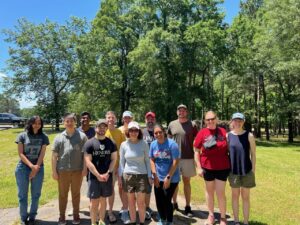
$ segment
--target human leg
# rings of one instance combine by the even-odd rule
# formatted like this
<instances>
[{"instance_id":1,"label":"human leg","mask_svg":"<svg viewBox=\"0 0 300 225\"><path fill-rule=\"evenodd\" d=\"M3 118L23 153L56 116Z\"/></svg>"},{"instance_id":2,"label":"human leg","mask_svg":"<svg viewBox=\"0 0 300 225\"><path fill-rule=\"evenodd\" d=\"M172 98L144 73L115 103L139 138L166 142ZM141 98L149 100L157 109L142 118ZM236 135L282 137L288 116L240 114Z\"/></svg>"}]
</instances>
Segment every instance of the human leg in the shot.
<instances>
[{"instance_id":1,"label":"human leg","mask_svg":"<svg viewBox=\"0 0 300 225\"><path fill-rule=\"evenodd\" d=\"M82 172L80 171L75 171L71 173L71 193L72 199L73 211L73 215L74 217L79 216L80 200L80 191L82 183Z\"/></svg>"},{"instance_id":2,"label":"human leg","mask_svg":"<svg viewBox=\"0 0 300 225\"><path fill-rule=\"evenodd\" d=\"M137 222L136 221L136 199L134 191L133 193L127 193L128 199L129 210L131 223Z\"/></svg>"},{"instance_id":3,"label":"human leg","mask_svg":"<svg viewBox=\"0 0 300 225\"><path fill-rule=\"evenodd\" d=\"M154 191L156 203L157 208L159 215L161 219L161 220L165 221L167 216L165 210L164 204L165 204L164 192L163 187L163 182L160 182L160 186L158 187L154 187ZM172 199L172 196L171 197Z\"/></svg>"},{"instance_id":4,"label":"human leg","mask_svg":"<svg viewBox=\"0 0 300 225\"><path fill-rule=\"evenodd\" d=\"M218 201L218 205L219 207L221 219L224 219L220 221L220 225L225 225L226 223L226 200L225 191L226 181L216 179L215 182L215 188Z\"/></svg>"},{"instance_id":5,"label":"human leg","mask_svg":"<svg viewBox=\"0 0 300 225\"><path fill-rule=\"evenodd\" d=\"M44 177L44 166L41 166L40 169L34 178L31 179L31 203L29 215L29 220L35 220L35 218L37 214L39 199L41 195L42 186Z\"/></svg>"},{"instance_id":6,"label":"human leg","mask_svg":"<svg viewBox=\"0 0 300 225\"><path fill-rule=\"evenodd\" d=\"M145 219L145 211L146 207L145 202L145 193L139 192L137 194L137 200L136 198L137 203L139 218L140 223L144 223Z\"/></svg>"},{"instance_id":7,"label":"human leg","mask_svg":"<svg viewBox=\"0 0 300 225\"><path fill-rule=\"evenodd\" d=\"M100 197L100 202L99 211L99 215L100 221L104 221L105 220L106 206L106 202L107 200L106 199L108 198L104 197Z\"/></svg>"},{"instance_id":8,"label":"human leg","mask_svg":"<svg viewBox=\"0 0 300 225\"><path fill-rule=\"evenodd\" d=\"M166 218L167 222L172 223L173 221L173 213L172 204L171 200L174 193L178 185L178 183L171 183L169 188L164 191L165 192L165 196L164 198L165 202L164 203L166 215Z\"/></svg>"},{"instance_id":9,"label":"human leg","mask_svg":"<svg viewBox=\"0 0 300 225\"><path fill-rule=\"evenodd\" d=\"M214 198L215 186L215 182L214 180L212 181L205 181L205 185L206 189L205 191L206 203L208 208L208 212L209 212L208 218L205 224L213 224L214 222Z\"/></svg>"},{"instance_id":10,"label":"human leg","mask_svg":"<svg viewBox=\"0 0 300 225\"><path fill-rule=\"evenodd\" d=\"M98 199L90 199L90 211L91 223L94 224L95 224L97 220L97 216L100 200L100 198L96 198Z\"/></svg>"},{"instance_id":11,"label":"human leg","mask_svg":"<svg viewBox=\"0 0 300 225\"><path fill-rule=\"evenodd\" d=\"M23 164L24 163L19 163L16 168L15 173L16 181L18 189L19 209L19 210L21 221L25 222L27 220L28 214L27 210L28 206L28 195L29 179L30 169Z\"/></svg>"},{"instance_id":12,"label":"human leg","mask_svg":"<svg viewBox=\"0 0 300 225\"><path fill-rule=\"evenodd\" d=\"M249 219L250 207L250 188L241 188L241 196L242 198L243 210L244 224L248 224Z\"/></svg>"},{"instance_id":13,"label":"human leg","mask_svg":"<svg viewBox=\"0 0 300 225\"><path fill-rule=\"evenodd\" d=\"M235 222L239 222L239 200L240 192L240 188L232 188L232 207L234 219Z\"/></svg>"}]
</instances>

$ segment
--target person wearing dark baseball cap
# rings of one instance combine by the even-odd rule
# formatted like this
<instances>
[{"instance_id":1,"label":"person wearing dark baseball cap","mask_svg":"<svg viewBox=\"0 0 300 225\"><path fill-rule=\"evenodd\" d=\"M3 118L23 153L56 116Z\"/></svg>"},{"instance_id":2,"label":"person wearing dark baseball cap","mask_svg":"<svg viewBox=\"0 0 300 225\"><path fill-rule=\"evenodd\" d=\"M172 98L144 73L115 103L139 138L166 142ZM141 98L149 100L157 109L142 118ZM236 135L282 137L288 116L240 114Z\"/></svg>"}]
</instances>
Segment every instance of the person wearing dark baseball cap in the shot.
<instances>
[{"instance_id":1,"label":"person wearing dark baseball cap","mask_svg":"<svg viewBox=\"0 0 300 225\"><path fill-rule=\"evenodd\" d=\"M96 132L96 136L86 142L83 148L85 153L85 161L87 166L89 170L88 189L88 196L90 199L91 208L90 206L91 223L92 225L96 224L97 215L99 210L99 225L104 225L105 216L106 208L106 202L108 197L112 196L113 192L113 172L117 158L117 148L114 142L110 139L105 136L106 132L108 128L108 124L105 119L101 119L96 122L95 130Z\"/></svg>"},{"instance_id":2,"label":"person wearing dark baseball cap","mask_svg":"<svg viewBox=\"0 0 300 225\"><path fill-rule=\"evenodd\" d=\"M154 135L154 126L156 122L156 115L154 112L150 111L145 114L145 120L146 126L143 130L143 137L144 141L148 143L149 147L153 140L155 140ZM152 187L152 185L149 185L149 187L147 190L145 199L146 207L146 211L145 218L146 220L150 220L152 216L153 212L153 211L150 207L150 202Z\"/></svg>"},{"instance_id":3,"label":"person wearing dark baseball cap","mask_svg":"<svg viewBox=\"0 0 300 225\"><path fill-rule=\"evenodd\" d=\"M169 137L174 139L177 144L178 144L181 155L178 166L180 171L181 171L184 188L184 191L186 203L184 214L189 217L192 217L193 215L190 204L191 200L191 186L190 181L191 177L196 176L196 171L194 159L193 143L194 139L197 134L197 130L188 117L188 110L187 105L181 104L177 106L177 113L178 119L171 122L168 127L168 133L167 131ZM179 210L178 207L177 200L178 186L173 196L173 207L175 210Z\"/></svg>"}]
</instances>

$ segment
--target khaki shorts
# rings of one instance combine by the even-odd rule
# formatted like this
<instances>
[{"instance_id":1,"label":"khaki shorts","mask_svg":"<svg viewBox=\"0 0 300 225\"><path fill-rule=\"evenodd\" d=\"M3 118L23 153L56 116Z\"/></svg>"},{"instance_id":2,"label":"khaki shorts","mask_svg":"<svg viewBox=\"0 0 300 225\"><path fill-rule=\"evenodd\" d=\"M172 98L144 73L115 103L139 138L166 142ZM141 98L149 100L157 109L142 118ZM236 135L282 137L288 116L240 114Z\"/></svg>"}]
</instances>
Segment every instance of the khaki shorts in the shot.
<instances>
[{"instance_id":1,"label":"khaki shorts","mask_svg":"<svg viewBox=\"0 0 300 225\"><path fill-rule=\"evenodd\" d=\"M149 188L149 183L147 174L128 174L124 173L123 176L123 190L128 193L147 193L147 189Z\"/></svg>"},{"instance_id":2,"label":"khaki shorts","mask_svg":"<svg viewBox=\"0 0 300 225\"><path fill-rule=\"evenodd\" d=\"M187 177L192 177L196 176L196 169L194 159L180 159L179 162L178 167L180 172L182 176Z\"/></svg>"},{"instance_id":3,"label":"khaki shorts","mask_svg":"<svg viewBox=\"0 0 300 225\"><path fill-rule=\"evenodd\" d=\"M254 175L253 171L251 171L245 175L235 175L231 173L230 174L228 179L231 187L234 188L241 188L239 187L248 188L252 188L256 186L255 179L255 173Z\"/></svg>"}]
</instances>

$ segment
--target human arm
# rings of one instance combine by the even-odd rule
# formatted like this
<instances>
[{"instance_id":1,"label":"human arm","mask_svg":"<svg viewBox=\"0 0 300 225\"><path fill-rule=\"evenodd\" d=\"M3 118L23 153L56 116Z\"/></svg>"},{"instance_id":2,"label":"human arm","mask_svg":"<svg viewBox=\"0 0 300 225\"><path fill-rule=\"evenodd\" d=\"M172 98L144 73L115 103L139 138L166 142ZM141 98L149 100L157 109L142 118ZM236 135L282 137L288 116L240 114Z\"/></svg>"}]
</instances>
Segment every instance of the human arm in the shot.
<instances>
[{"instance_id":1,"label":"human arm","mask_svg":"<svg viewBox=\"0 0 300 225\"><path fill-rule=\"evenodd\" d=\"M41 165L42 165L45 155L47 145L46 147L46 145L42 145L41 148L37 163L36 164L36 165L38 169L36 170L32 170L29 176L30 180L31 179L34 177L35 177L39 170Z\"/></svg>"},{"instance_id":2,"label":"human arm","mask_svg":"<svg viewBox=\"0 0 300 225\"><path fill-rule=\"evenodd\" d=\"M157 175L155 163L155 159L154 158L150 158L150 162L151 170L154 180L154 185L155 187L159 187L159 180Z\"/></svg>"},{"instance_id":3,"label":"human arm","mask_svg":"<svg viewBox=\"0 0 300 225\"><path fill-rule=\"evenodd\" d=\"M248 138L250 145L250 154L252 165L252 170L255 174L256 166L256 146L255 139L252 133L249 133Z\"/></svg>"},{"instance_id":4,"label":"human arm","mask_svg":"<svg viewBox=\"0 0 300 225\"><path fill-rule=\"evenodd\" d=\"M96 168L92 162L92 156L91 154L85 153L84 156L84 160L87 167L92 174L100 181L105 181L105 178L98 172Z\"/></svg>"},{"instance_id":5,"label":"human arm","mask_svg":"<svg viewBox=\"0 0 300 225\"><path fill-rule=\"evenodd\" d=\"M178 165L179 161L178 157L177 159L173 159L172 165L167 176L164 178L164 182L163 187L165 189L169 188L171 181L171 179Z\"/></svg>"},{"instance_id":6,"label":"human arm","mask_svg":"<svg viewBox=\"0 0 300 225\"><path fill-rule=\"evenodd\" d=\"M107 181L110 175L111 177L113 172L114 172L115 166L117 159L117 151L116 151L112 153L111 156L111 160L108 171L104 174L103 175L105 179L105 181Z\"/></svg>"},{"instance_id":7,"label":"human arm","mask_svg":"<svg viewBox=\"0 0 300 225\"><path fill-rule=\"evenodd\" d=\"M57 171L57 167L58 153L53 151L52 154L52 176L54 180L58 180L59 177Z\"/></svg>"}]
</instances>

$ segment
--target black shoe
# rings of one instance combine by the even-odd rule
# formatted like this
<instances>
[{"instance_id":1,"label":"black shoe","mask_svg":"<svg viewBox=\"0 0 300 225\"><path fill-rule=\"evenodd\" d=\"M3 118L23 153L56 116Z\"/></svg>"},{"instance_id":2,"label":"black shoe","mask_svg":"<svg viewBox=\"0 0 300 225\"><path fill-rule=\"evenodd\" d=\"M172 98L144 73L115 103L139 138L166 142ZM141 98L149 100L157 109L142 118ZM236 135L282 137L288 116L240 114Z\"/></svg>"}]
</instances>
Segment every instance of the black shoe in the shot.
<instances>
[{"instance_id":1,"label":"black shoe","mask_svg":"<svg viewBox=\"0 0 300 225\"><path fill-rule=\"evenodd\" d=\"M188 217L193 217L193 213L190 206L186 206L185 209L184 214Z\"/></svg>"},{"instance_id":2,"label":"black shoe","mask_svg":"<svg viewBox=\"0 0 300 225\"><path fill-rule=\"evenodd\" d=\"M174 210L179 211L179 208L177 202L176 202L174 203L173 204L173 211L176 211Z\"/></svg>"},{"instance_id":3,"label":"black shoe","mask_svg":"<svg viewBox=\"0 0 300 225\"><path fill-rule=\"evenodd\" d=\"M29 219L27 224L30 225L35 225L36 223L35 224L35 219Z\"/></svg>"}]
</instances>

